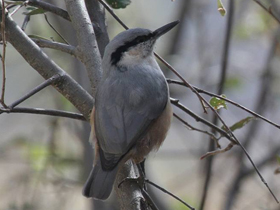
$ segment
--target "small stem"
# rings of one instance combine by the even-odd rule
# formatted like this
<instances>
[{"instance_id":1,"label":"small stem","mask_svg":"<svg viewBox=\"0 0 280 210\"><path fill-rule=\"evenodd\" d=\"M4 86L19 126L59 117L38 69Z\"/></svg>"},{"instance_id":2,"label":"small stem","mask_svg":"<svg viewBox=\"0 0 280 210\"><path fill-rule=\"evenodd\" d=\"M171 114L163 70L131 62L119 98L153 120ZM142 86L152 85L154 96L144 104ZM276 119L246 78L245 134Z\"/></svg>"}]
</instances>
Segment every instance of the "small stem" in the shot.
<instances>
[{"instance_id":1,"label":"small stem","mask_svg":"<svg viewBox=\"0 0 280 210\"><path fill-rule=\"evenodd\" d=\"M2 53L2 58L1 56L2 64L2 90L0 102L1 103L3 107L7 108L7 105L5 103L5 95L6 77L6 68L5 64L6 52L6 42L5 25L5 13L6 7L5 9L4 1L2 1L2 14L1 31L3 44Z\"/></svg>"},{"instance_id":2,"label":"small stem","mask_svg":"<svg viewBox=\"0 0 280 210\"><path fill-rule=\"evenodd\" d=\"M273 13L272 8L270 5L268 8L263 5L259 0L252 0L255 2L261 7L268 13L280 24L280 19Z\"/></svg>"},{"instance_id":3,"label":"small stem","mask_svg":"<svg viewBox=\"0 0 280 210\"><path fill-rule=\"evenodd\" d=\"M210 136L211 139L215 141L217 147L220 148L221 148L220 144L218 143L218 139L214 134L210 133L207 131L196 128L195 127L191 125L176 114L174 112L173 115L175 117L181 122L185 125L191 130L197 131L205 134L209 136Z\"/></svg>"},{"instance_id":4,"label":"small stem","mask_svg":"<svg viewBox=\"0 0 280 210\"><path fill-rule=\"evenodd\" d=\"M70 45L66 39L59 33L49 21L46 14L44 14L45 19L48 24L57 34L66 44Z\"/></svg>"},{"instance_id":5,"label":"small stem","mask_svg":"<svg viewBox=\"0 0 280 210\"><path fill-rule=\"evenodd\" d=\"M191 206L175 195L165 189L154 183L146 179L145 182L155 187L165 193L171 196L186 206L190 209L193 210L195 210L195 208Z\"/></svg>"},{"instance_id":6,"label":"small stem","mask_svg":"<svg viewBox=\"0 0 280 210\"><path fill-rule=\"evenodd\" d=\"M57 110L44 109L40 108L32 108L18 107L16 108L10 109L6 109L0 108L0 114L5 113L26 113L33 114L46 115L53 116L62 117L86 121L85 117L82 114L69 112Z\"/></svg>"},{"instance_id":7,"label":"small stem","mask_svg":"<svg viewBox=\"0 0 280 210\"><path fill-rule=\"evenodd\" d=\"M58 80L61 79L62 76L60 75L55 75L50 78L46 80L41 84L39 85L28 93L16 101L12 103L12 104L8 106L10 109L14 109L13 108L29 98L46 87L54 83Z\"/></svg>"},{"instance_id":8,"label":"small stem","mask_svg":"<svg viewBox=\"0 0 280 210\"><path fill-rule=\"evenodd\" d=\"M170 98L171 103L185 112L196 120L196 121L201 122L206 125L214 129L229 140L234 143L236 143L234 139L230 136L229 135L226 131L222 129L210 122L199 116L190 110L182 104L180 103L178 99L176 99Z\"/></svg>"}]
</instances>

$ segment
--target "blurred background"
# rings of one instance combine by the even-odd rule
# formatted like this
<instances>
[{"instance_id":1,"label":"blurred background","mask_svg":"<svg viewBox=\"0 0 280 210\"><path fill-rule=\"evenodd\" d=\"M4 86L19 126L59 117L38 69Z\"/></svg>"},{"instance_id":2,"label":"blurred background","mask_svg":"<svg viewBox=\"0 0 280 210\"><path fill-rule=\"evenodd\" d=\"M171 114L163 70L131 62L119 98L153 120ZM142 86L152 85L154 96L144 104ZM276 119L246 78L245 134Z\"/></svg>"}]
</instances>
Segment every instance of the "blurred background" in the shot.
<instances>
[{"instance_id":1,"label":"blurred background","mask_svg":"<svg viewBox=\"0 0 280 210\"><path fill-rule=\"evenodd\" d=\"M92 164L92 149L88 142L89 124L75 120L46 116L23 114L0 114L0 209L10 210L81 209L119 209L113 195L106 203L94 202L82 196L81 191ZM221 16L217 9L217 2L206 0L143 0L139 1L133 0L127 8L113 11L131 28L136 27L148 28L152 30L175 20L181 21L177 28L165 35L157 42L156 51L161 55L184 76L187 81L196 86L211 92L217 93L221 69L222 57L227 21L227 16ZM280 78L279 35L279 24L253 0L235 0L234 21L230 44L228 65L224 93L229 98L279 124L280 93L279 82ZM201 201L206 175L207 159L199 160L208 150L210 140L208 136L188 129L174 118L167 138L158 152L150 154L146 162L147 177L192 205L197 209L201 209ZM240 148L236 145L232 150L214 157L210 183L204 210L276 210L280 209L256 173ZM277 154L280 154L280 130L260 120L255 120L235 132L237 137L244 145L277 197L280 198L280 176L273 173L280 165L277 161ZM11 103L44 81L38 73L32 69L16 51L8 43L6 65L7 70L6 103ZM20 105L26 107L48 108L71 111L77 111L68 101L51 87L48 87ZM84 87L88 89L89 84L83 65L67 54L48 49L43 49L47 54ZM199 101L195 95L186 88L170 84L171 97L179 99L185 105L196 113L209 120L213 119L211 113L204 114ZM45 21L44 15L32 16L25 33L62 41ZM49 21L72 45L76 45L75 34L70 23L46 12ZM160 209L182 210L187 208L171 197L151 187L151 193ZM227 110L222 110L221 115L229 126L242 119L251 115L238 108L228 104ZM110 40L124 29L107 13L107 23ZM174 111L193 126L205 130L209 129L174 107ZM280 1L264 1L266 6L271 5L276 14L280 14ZM25 9L23 8L12 17L20 26L23 22ZM160 64L167 78L178 79L166 67ZM64 1L50 1L49 2L65 9ZM220 139L222 147L227 146L228 140ZM228 8L228 0L223 0L224 6Z\"/></svg>"}]
</instances>

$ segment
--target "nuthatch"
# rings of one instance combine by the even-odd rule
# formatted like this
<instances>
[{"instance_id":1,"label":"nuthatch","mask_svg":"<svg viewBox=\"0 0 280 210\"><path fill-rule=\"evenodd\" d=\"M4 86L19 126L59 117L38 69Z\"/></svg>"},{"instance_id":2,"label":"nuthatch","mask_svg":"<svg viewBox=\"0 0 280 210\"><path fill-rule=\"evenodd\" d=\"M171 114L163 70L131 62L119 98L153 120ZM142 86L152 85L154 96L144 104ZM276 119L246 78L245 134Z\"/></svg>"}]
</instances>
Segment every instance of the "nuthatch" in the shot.
<instances>
[{"instance_id":1,"label":"nuthatch","mask_svg":"<svg viewBox=\"0 0 280 210\"><path fill-rule=\"evenodd\" d=\"M103 71L103 76L100 82L97 90L95 106L92 111L91 116L91 120L93 141L95 145L95 164L84 187L83 192L83 196L104 200L108 198L111 192L118 170L127 160L131 159L137 164L141 162L153 150L157 150L165 139L168 130L170 126L172 115L172 110L169 98L169 90L164 76L153 55L153 49L157 39L177 25L179 21L175 21L164 26L152 32L148 29L136 28L125 31L117 35L106 47L102 63Z\"/></svg>"}]
</instances>

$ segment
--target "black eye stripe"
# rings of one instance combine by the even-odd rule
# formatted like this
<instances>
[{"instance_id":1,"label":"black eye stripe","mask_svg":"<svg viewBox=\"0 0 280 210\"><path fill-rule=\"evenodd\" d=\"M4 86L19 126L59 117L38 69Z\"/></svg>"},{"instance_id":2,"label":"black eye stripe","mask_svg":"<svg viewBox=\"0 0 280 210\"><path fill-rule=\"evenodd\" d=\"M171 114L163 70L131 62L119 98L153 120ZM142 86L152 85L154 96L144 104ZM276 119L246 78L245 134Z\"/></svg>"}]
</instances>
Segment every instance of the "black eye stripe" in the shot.
<instances>
[{"instance_id":1,"label":"black eye stripe","mask_svg":"<svg viewBox=\"0 0 280 210\"><path fill-rule=\"evenodd\" d=\"M125 52L131 47L136 45L140 43L142 43L150 39L153 35L151 32L150 34L146 35L139 36L132 40L117 48L111 55L111 63L114 65L116 65L120 60L124 52Z\"/></svg>"}]
</instances>

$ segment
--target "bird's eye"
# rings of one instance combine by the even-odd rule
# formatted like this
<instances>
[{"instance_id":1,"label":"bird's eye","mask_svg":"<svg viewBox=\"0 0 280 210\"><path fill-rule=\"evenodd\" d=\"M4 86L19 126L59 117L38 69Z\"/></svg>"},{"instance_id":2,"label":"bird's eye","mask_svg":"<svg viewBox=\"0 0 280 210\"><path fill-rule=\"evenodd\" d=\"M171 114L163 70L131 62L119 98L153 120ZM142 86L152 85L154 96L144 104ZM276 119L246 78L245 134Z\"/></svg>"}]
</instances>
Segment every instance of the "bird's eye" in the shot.
<instances>
[{"instance_id":1,"label":"bird's eye","mask_svg":"<svg viewBox=\"0 0 280 210\"><path fill-rule=\"evenodd\" d=\"M143 37L139 37L137 41L138 41L138 43L144 42L145 40L145 38Z\"/></svg>"}]
</instances>

